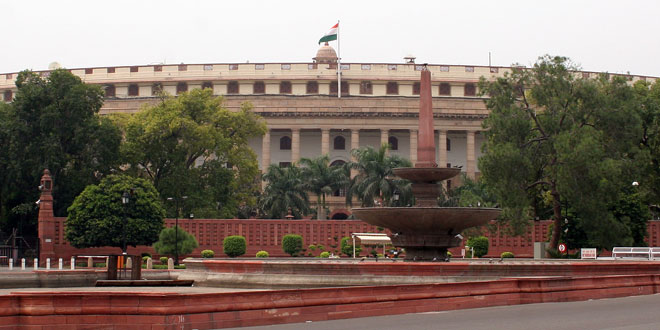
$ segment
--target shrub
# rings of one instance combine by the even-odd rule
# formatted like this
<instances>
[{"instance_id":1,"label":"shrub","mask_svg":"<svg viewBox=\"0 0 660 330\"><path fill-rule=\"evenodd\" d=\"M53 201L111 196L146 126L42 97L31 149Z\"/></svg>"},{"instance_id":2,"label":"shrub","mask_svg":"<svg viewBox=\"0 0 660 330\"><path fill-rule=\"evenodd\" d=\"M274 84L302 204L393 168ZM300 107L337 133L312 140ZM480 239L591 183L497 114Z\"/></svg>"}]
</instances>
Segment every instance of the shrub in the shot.
<instances>
[{"instance_id":1,"label":"shrub","mask_svg":"<svg viewBox=\"0 0 660 330\"><path fill-rule=\"evenodd\" d=\"M514 254L511 252L507 252L509 251L501 253L501 258L514 258Z\"/></svg>"},{"instance_id":2,"label":"shrub","mask_svg":"<svg viewBox=\"0 0 660 330\"><path fill-rule=\"evenodd\" d=\"M145 252L141 253L142 258L143 257L148 256L148 257L152 257L152 254L148 252Z\"/></svg>"},{"instance_id":3,"label":"shrub","mask_svg":"<svg viewBox=\"0 0 660 330\"><path fill-rule=\"evenodd\" d=\"M215 251L211 250L206 249L208 250L203 250L201 253L202 258L213 258L214 256L214 252Z\"/></svg>"},{"instance_id":4,"label":"shrub","mask_svg":"<svg viewBox=\"0 0 660 330\"><path fill-rule=\"evenodd\" d=\"M269 257L269 253L266 251L261 250L256 253L256 258L267 258Z\"/></svg>"},{"instance_id":5,"label":"shrub","mask_svg":"<svg viewBox=\"0 0 660 330\"><path fill-rule=\"evenodd\" d=\"M144 263L146 263L150 257L151 256L142 256L142 259Z\"/></svg>"},{"instance_id":6,"label":"shrub","mask_svg":"<svg viewBox=\"0 0 660 330\"><path fill-rule=\"evenodd\" d=\"M449 258L453 257L453 254L449 251L448 250L447 255Z\"/></svg>"},{"instance_id":7,"label":"shrub","mask_svg":"<svg viewBox=\"0 0 660 330\"><path fill-rule=\"evenodd\" d=\"M223 252L227 255L232 258L240 256L246 253L246 239L242 236L227 236L223 241Z\"/></svg>"},{"instance_id":8,"label":"shrub","mask_svg":"<svg viewBox=\"0 0 660 330\"><path fill-rule=\"evenodd\" d=\"M326 251L325 251L321 253L319 257L322 258L328 258L330 257L330 253Z\"/></svg>"},{"instance_id":9,"label":"shrub","mask_svg":"<svg viewBox=\"0 0 660 330\"><path fill-rule=\"evenodd\" d=\"M317 246L312 244L313 245L309 245L308 248L309 250L314 251L317 249Z\"/></svg>"},{"instance_id":10,"label":"shrub","mask_svg":"<svg viewBox=\"0 0 660 330\"><path fill-rule=\"evenodd\" d=\"M487 237L483 236L479 236L475 237L469 238L466 244L474 249L474 256L479 258L487 254L488 253L489 245L489 241Z\"/></svg>"},{"instance_id":11,"label":"shrub","mask_svg":"<svg viewBox=\"0 0 660 330\"><path fill-rule=\"evenodd\" d=\"M161 264L165 264L166 265L168 261L168 257L160 257L159 259L161 263Z\"/></svg>"},{"instance_id":12,"label":"shrub","mask_svg":"<svg viewBox=\"0 0 660 330\"><path fill-rule=\"evenodd\" d=\"M349 237L343 237L340 244L342 253L350 257L354 256L353 255L353 250L352 239ZM356 245L355 252L358 257L359 255L362 250L362 248L358 245Z\"/></svg>"},{"instance_id":13,"label":"shrub","mask_svg":"<svg viewBox=\"0 0 660 330\"><path fill-rule=\"evenodd\" d=\"M315 247L320 251L324 251L325 249L325 247L323 245L319 244Z\"/></svg>"},{"instance_id":14,"label":"shrub","mask_svg":"<svg viewBox=\"0 0 660 330\"><path fill-rule=\"evenodd\" d=\"M303 243L303 239L301 235L291 234L287 234L282 239L282 247L284 252L294 257L298 256L298 255L302 250Z\"/></svg>"}]
</instances>

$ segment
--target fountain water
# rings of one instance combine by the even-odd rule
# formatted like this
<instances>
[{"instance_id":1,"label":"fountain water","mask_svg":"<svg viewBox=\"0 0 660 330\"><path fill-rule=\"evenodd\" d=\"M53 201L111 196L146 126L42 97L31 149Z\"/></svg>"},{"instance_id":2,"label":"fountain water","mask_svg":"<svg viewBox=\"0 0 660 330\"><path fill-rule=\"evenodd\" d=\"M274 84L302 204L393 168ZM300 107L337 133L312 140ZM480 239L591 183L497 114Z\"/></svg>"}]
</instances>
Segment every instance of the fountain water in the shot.
<instances>
[{"instance_id":1,"label":"fountain water","mask_svg":"<svg viewBox=\"0 0 660 330\"><path fill-rule=\"evenodd\" d=\"M418 138L418 161L413 168L398 168L393 170L396 175L412 182L412 191L416 198L416 206L410 207L353 208L353 213L356 218L370 224L386 228L392 232L391 239L394 246L406 248L406 260L420 261L429 260L443 261L447 259L447 248L459 246L462 240L460 234L464 229L482 225L498 216L502 210L494 208L437 207L440 193L440 187L438 183L460 174L460 168L439 168L435 160L435 148L431 91L431 76L426 66L421 72L420 95L420 106Z\"/></svg>"}]
</instances>

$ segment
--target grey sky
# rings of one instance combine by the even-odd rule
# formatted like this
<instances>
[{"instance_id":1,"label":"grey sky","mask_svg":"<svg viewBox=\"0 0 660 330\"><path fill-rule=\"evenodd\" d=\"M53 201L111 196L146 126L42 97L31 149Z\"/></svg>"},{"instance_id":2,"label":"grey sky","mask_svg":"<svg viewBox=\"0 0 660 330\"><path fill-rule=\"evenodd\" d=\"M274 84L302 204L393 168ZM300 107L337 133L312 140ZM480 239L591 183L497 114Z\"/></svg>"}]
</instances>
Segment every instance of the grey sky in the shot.
<instances>
[{"instance_id":1,"label":"grey sky","mask_svg":"<svg viewBox=\"0 0 660 330\"><path fill-rule=\"evenodd\" d=\"M533 64L538 56L548 54L568 56L585 70L660 76L660 44L656 38L660 27L660 1L476 1L249 1L186 1L152 0L72 1L0 0L0 33L2 37L0 56L0 72L13 72L25 69L42 70L55 60L68 68L166 63L289 62L309 62L316 52L318 39L339 19L343 62L400 63L404 55L413 54L419 63L487 65L490 50L493 65Z\"/></svg>"}]
</instances>

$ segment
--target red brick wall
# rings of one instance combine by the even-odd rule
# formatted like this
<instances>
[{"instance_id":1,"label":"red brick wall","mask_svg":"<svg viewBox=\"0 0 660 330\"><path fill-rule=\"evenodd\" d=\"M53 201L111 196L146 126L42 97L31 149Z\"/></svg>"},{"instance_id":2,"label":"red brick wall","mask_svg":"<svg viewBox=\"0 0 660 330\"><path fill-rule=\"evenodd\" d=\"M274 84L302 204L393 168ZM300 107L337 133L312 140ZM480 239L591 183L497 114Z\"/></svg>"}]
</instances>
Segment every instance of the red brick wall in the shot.
<instances>
[{"instance_id":1,"label":"red brick wall","mask_svg":"<svg viewBox=\"0 0 660 330\"><path fill-rule=\"evenodd\" d=\"M282 237L287 234L299 234L303 236L304 247L314 244L322 244L327 252L334 250L331 246L336 245L338 251L341 238L357 232L379 232L376 227L360 221L350 220L271 220L251 219L247 220L231 219L197 219L191 220L179 220L179 226L196 237L200 247L193 252L192 256L198 256L203 249L210 249L215 251L218 257L222 256L222 241L226 236L235 235L240 235L246 238L248 246L246 256L253 257L257 251L262 250L268 251L271 256L278 257L288 256L282 251L281 243ZM528 233L519 237L513 237L505 234L505 228L498 228L494 234L485 231L485 236L489 237L490 246L488 256L497 258L503 252L508 251L513 253L517 257L533 257L533 242L548 241L548 228L552 221L536 221ZM68 245L64 237L64 222L66 218L59 217L53 220L55 235L53 241L55 256L67 259L73 255L102 255L112 253L121 253L119 248L76 249ZM649 246L660 246L660 221L649 221L648 227L649 233L648 240ZM155 255L155 251L149 247L141 247L135 248L129 247L129 253L150 252ZM450 249L456 258L461 255L461 247ZM168 227L174 226L175 219L165 219Z\"/></svg>"}]
</instances>

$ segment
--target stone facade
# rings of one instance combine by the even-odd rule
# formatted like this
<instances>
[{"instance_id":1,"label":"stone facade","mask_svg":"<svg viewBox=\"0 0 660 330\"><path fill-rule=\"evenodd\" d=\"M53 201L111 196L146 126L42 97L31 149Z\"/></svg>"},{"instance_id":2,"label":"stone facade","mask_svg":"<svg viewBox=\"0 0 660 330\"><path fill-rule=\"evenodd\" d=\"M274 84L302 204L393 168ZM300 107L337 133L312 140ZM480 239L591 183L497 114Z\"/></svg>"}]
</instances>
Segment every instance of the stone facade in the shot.
<instances>
[{"instance_id":1,"label":"stone facade","mask_svg":"<svg viewBox=\"0 0 660 330\"><path fill-rule=\"evenodd\" d=\"M224 95L226 107L237 110L243 102L252 102L255 112L265 119L269 131L263 137L253 139L248 143L257 155L261 168L265 169L270 164L285 164L297 161L302 157L316 157L327 152L333 162L350 160L350 149L363 146L377 146L388 142L397 147L390 152L417 161L417 117L419 110L419 84L420 70L425 66L414 63L341 63L342 98L337 98L337 63L328 63L233 63L158 65L82 68L69 70L86 82L103 86L107 96L101 114L137 112L143 105L157 102L156 92L161 89L173 95L193 88L212 88L215 95ZM479 177L477 162L484 141L482 122L489 114L477 89L479 78L494 79L510 72L511 68L499 67L456 65L428 65L431 75L431 82L437 162L439 166L459 167L470 177ZM8 103L15 96L17 73L0 74L0 93ZM343 197L336 196L329 199L331 211L344 207ZM319 53L330 53L331 47L323 45ZM648 78L641 76L632 76L633 81ZM596 75L589 72L579 72L584 76ZM48 76L49 71L40 71L41 76Z\"/></svg>"}]
</instances>

